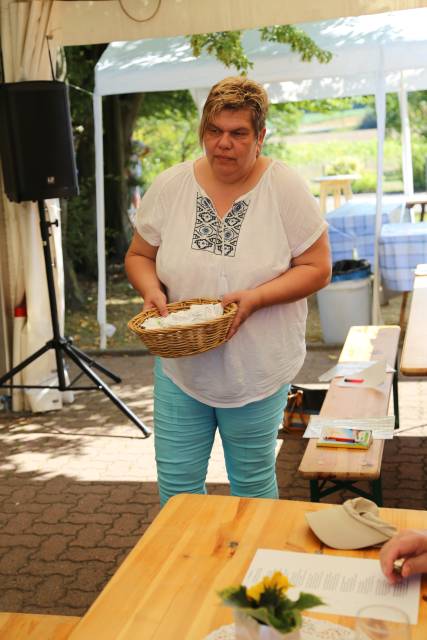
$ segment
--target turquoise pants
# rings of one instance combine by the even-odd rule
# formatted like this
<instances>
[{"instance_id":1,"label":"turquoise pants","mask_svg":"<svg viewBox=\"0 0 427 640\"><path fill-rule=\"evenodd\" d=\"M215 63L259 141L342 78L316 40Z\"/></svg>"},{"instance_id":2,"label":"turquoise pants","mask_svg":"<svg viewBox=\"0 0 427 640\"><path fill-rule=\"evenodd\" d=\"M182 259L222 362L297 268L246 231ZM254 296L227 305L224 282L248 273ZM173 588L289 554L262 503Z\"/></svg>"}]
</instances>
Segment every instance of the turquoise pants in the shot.
<instances>
[{"instance_id":1,"label":"turquoise pants","mask_svg":"<svg viewBox=\"0 0 427 640\"><path fill-rule=\"evenodd\" d=\"M154 393L154 429L156 458L160 499L162 506L171 496L181 493L206 493L205 482L209 460L217 427L221 437L232 496L278 498L278 493L275 469L275 447L278 428L282 421L289 385L284 385L273 396L236 408L214 408L189 396L176 386L162 371L160 360L156 358Z\"/></svg>"}]
</instances>

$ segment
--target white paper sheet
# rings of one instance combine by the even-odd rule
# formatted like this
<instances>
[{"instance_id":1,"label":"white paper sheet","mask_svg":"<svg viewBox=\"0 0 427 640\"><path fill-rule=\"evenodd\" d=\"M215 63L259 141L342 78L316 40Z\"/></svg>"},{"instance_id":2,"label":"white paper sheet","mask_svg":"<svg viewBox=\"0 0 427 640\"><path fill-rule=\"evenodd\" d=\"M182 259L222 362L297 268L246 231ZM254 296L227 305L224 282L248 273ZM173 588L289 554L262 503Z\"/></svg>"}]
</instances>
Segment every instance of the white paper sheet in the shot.
<instances>
[{"instance_id":1,"label":"white paper sheet","mask_svg":"<svg viewBox=\"0 0 427 640\"><path fill-rule=\"evenodd\" d=\"M338 382L338 386L345 386L361 388L365 387L381 390L384 386L386 378L386 360L382 360L373 363L367 368L360 372L360 377L351 377L349 378L345 377Z\"/></svg>"},{"instance_id":2,"label":"white paper sheet","mask_svg":"<svg viewBox=\"0 0 427 640\"><path fill-rule=\"evenodd\" d=\"M341 362L329 369L318 377L319 382L328 382L336 377L363 377L362 372L366 369L377 363L377 361L363 361L359 362ZM386 366L386 372L391 373L396 370L388 364Z\"/></svg>"},{"instance_id":3,"label":"white paper sheet","mask_svg":"<svg viewBox=\"0 0 427 640\"><path fill-rule=\"evenodd\" d=\"M381 604L394 605L407 613L411 624L417 624L420 598L420 576L415 576L396 585L390 585L382 574L378 560L293 552L264 549L258 549L243 580L244 585L249 586L258 582L264 577L278 570L285 574L296 588L289 591L289 596L295 599L299 590L320 596L325 604L312 610L318 612L354 616L361 607L373 604Z\"/></svg>"},{"instance_id":4,"label":"white paper sheet","mask_svg":"<svg viewBox=\"0 0 427 640\"><path fill-rule=\"evenodd\" d=\"M343 427L366 430L372 430L373 439L392 439L394 435L395 416L390 416L367 418L329 418L316 415L310 417L308 425L303 435L304 438L319 438L323 429L327 427Z\"/></svg>"}]
</instances>

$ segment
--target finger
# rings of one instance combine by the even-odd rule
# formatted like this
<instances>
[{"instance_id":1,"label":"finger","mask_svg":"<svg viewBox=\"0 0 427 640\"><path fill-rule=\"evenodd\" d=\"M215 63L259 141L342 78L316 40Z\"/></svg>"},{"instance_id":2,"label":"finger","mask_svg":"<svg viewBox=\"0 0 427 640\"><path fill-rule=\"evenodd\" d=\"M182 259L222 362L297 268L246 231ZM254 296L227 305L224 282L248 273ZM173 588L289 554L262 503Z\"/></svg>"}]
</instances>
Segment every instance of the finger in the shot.
<instances>
[{"instance_id":1,"label":"finger","mask_svg":"<svg viewBox=\"0 0 427 640\"><path fill-rule=\"evenodd\" d=\"M427 553L427 537L417 532L412 532L408 531L399 534L385 545L381 551L380 556L380 560L383 572L388 578L393 577L393 563L397 558L404 557L413 557Z\"/></svg>"},{"instance_id":2,"label":"finger","mask_svg":"<svg viewBox=\"0 0 427 640\"><path fill-rule=\"evenodd\" d=\"M238 326L237 324L237 326L233 323L228 332L226 338L227 341L231 339L235 334L237 332Z\"/></svg>"},{"instance_id":3,"label":"finger","mask_svg":"<svg viewBox=\"0 0 427 640\"><path fill-rule=\"evenodd\" d=\"M422 553L422 554L407 559L404 564L402 570L402 577L406 578L412 575L420 573L427 573L427 553Z\"/></svg>"}]
</instances>

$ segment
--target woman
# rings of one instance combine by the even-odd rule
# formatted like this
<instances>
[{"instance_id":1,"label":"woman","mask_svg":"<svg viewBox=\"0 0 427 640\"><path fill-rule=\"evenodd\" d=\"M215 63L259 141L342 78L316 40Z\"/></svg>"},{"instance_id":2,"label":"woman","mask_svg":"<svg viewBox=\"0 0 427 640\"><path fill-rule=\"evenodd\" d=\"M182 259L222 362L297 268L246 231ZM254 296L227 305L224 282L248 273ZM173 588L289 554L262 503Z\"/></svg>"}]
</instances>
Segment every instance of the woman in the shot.
<instances>
[{"instance_id":1,"label":"woman","mask_svg":"<svg viewBox=\"0 0 427 640\"><path fill-rule=\"evenodd\" d=\"M155 444L160 496L162 504L172 495L183 492L204 493L207 468L216 429L221 435L232 495L277 498L275 467L275 442L287 397L288 386L303 364L305 353L306 296L325 286L330 279L330 255L325 223L321 217L316 203L303 182L285 165L261 155L268 103L263 87L244 77L230 77L220 82L211 89L203 111L199 133L205 155L194 162L184 162L162 173L145 194L136 218L136 232L126 257L126 270L131 283L144 299L144 310L156 307L163 316L167 314L165 303L198 297L221 298L224 305L236 301L238 309L225 344L204 354L174 359L159 359L155 367L154 412Z\"/></svg>"}]
</instances>

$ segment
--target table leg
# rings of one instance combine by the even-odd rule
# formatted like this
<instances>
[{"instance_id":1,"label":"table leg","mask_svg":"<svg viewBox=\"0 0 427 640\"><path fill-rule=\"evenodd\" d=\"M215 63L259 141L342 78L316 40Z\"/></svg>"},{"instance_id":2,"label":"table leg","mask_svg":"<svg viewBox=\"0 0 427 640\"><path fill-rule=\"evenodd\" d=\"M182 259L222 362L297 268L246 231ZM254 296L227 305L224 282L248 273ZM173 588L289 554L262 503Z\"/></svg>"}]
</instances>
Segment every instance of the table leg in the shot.
<instances>
[{"instance_id":1,"label":"table leg","mask_svg":"<svg viewBox=\"0 0 427 640\"><path fill-rule=\"evenodd\" d=\"M341 203L341 189L339 186L333 188L334 206L336 210L340 205Z\"/></svg>"},{"instance_id":2,"label":"table leg","mask_svg":"<svg viewBox=\"0 0 427 640\"><path fill-rule=\"evenodd\" d=\"M405 314L408 296L408 292L406 290L402 295L401 307L400 312L399 325L402 329L404 324L405 318Z\"/></svg>"},{"instance_id":3,"label":"table leg","mask_svg":"<svg viewBox=\"0 0 427 640\"><path fill-rule=\"evenodd\" d=\"M346 201L350 200L353 196L351 185L350 183L344 183L343 186L343 193L346 200Z\"/></svg>"},{"instance_id":4,"label":"table leg","mask_svg":"<svg viewBox=\"0 0 427 640\"><path fill-rule=\"evenodd\" d=\"M398 375L399 369L398 360L398 356L396 356L395 367L395 371L393 374L393 381L392 385L393 393L393 403L395 418L395 429L399 429L400 425L399 397L398 394Z\"/></svg>"},{"instance_id":5,"label":"table leg","mask_svg":"<svg viewBox=\"0 0 427 640\"><path fill-rule=\"evenodd\" d=\"M371 484L372 489L373 499L377 506L381 507L383 503L382 498L382 489L381 476L377 479L372 481Z\"/></svg>"},{"instance_id":6,"label":"table leg","mask_svg":"<svg viewBox=\"0 0 427 640\"><path fill-rule=\"evenodd\" d=\"M320 184L320 210L322 214L325 214L327 210L327 191L324 184Z\"/></svg>"},{"instance_id":7,"label":"table leg","mask_svg":"<svg viewBox=\"0 0 427 640\"><path fill-rule=\"evenodd\" d=\"M315 479L311 479L313 480L310 480L310 501L313 502L319 502L320 500L320 490L318 482L319 481Z\"/></svg>"}]
</instances>

